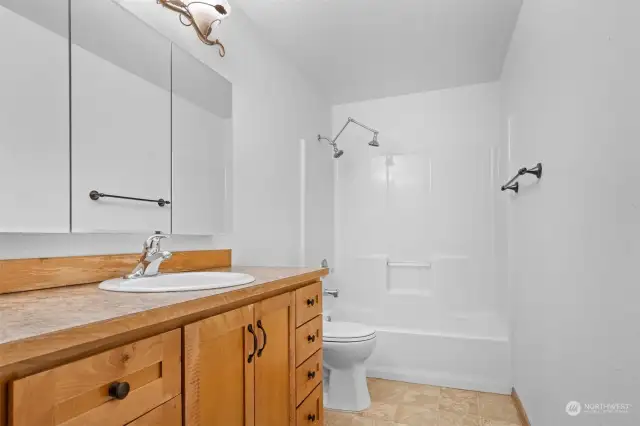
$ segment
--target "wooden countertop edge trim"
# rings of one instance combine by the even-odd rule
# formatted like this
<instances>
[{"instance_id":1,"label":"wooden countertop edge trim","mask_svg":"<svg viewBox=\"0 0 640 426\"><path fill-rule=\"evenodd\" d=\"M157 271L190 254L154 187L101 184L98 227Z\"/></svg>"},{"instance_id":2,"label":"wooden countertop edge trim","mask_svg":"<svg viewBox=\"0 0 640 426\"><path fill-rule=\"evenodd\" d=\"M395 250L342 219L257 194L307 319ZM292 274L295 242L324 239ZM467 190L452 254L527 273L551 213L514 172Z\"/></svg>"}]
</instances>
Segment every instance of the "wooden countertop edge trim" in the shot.
<instances>
[{"instance_id":1,"label":"wooden countertop edge trim","mask_svg":"<svg viewBox=\"0 0 640 426\"><path fill-rule=\"evenodd\" d=\"M179 322L174 326L177 328L192 322L284 293L295 290L316 281L329 273L327 269L315 271L263 283L255 286L162 307L59 331L0 345L0 370L4 370L8 367L28 360L30 364L37 362L37 358L72 349L78 353L79 347L98 343L103 340L114 338L124 341L126 337L142 330L172 322Z\"/></svg>"}]
</instances>

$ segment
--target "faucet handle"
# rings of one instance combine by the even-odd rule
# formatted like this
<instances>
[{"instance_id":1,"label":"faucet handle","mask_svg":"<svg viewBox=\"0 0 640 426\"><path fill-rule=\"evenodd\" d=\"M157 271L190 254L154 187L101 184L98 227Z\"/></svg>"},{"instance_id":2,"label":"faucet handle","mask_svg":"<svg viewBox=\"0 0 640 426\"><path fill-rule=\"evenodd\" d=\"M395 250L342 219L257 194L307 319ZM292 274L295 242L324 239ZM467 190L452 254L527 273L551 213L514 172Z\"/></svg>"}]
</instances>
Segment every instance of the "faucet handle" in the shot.
<instances>
[{"instance_id":1,"label":"faucet handle","mask_svg":"<svg viewBox=\"0 0 640 426\"><path fill-rule=\"evenodd\" d=\"M170 235L162 234L161 231L156 231L156 233L148 238L145 243L144 248L147 249L155 250L159 250L159 245L161 240L164 239L170 238Z\"/></svg>"}]
</instances>

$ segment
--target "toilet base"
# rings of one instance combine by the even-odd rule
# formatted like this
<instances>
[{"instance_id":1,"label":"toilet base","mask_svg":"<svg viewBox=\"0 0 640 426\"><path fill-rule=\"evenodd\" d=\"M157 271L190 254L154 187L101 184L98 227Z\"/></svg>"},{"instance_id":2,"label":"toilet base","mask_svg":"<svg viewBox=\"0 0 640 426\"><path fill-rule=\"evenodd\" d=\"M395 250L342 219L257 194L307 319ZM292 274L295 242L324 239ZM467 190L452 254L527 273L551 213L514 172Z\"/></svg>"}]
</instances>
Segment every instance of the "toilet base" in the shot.
<instances>
[{"instance_id":1,"label":"toilet base","mask_svg":"<svg viewBox=\"0 0 640 426\"><path fill-rule=\"evenodd\" d=\"M328 384L325 382L326 396L324 403L325 408L336 410L357 412L366 410L371 404L371 400L367 385L365 365L361 364L348 369L335 369L331 368L329 371Z\"/></svg>"}]
</instances>

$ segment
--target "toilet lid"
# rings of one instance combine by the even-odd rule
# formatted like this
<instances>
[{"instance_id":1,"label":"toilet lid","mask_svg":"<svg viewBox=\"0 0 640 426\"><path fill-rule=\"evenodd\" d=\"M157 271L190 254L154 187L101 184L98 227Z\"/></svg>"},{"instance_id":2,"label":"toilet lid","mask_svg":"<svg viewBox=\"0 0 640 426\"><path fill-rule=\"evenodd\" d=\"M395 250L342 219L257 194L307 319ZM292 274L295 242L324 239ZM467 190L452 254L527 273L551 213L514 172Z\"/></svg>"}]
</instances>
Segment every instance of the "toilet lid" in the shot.
<instances>
[{"instance_id":1,"label":"toilet lid","mask_svg":"<svg viewBox=\"0 0 640 426\"><path fill-rule=\"evenodd\" d=\"M371 339L375 337L375 330L362 324L341 322L324 322L323 327L323 340L335 342L344 341L359 341Z\"/></svg>"}]
</instances>

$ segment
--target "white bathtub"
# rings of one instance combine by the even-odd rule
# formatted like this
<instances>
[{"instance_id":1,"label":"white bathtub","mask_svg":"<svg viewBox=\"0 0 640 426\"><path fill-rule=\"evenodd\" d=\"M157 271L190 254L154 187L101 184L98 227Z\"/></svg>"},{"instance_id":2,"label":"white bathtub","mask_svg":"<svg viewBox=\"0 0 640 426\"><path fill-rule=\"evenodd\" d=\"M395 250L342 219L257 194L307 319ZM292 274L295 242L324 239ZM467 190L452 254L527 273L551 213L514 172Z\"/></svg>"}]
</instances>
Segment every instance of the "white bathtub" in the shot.
<instances>
[{"instance_id":1,"label":"white bathtub","mask_svg":"<svg viewBox=\"0 0 640 426\"><path fill-rule=\"evenodd\" d=\"M506 394L511 393L511 381L509 373L509 344L506 338L473 337L461 335L428 333L417 330L385 327L376 327L377 335L377 345L373 356L367 361L367 374L371 377L448 387Z\"/></svg>"},{"instance_id":2,"label":"white bathtub","mask_svg":"<svg viewBox=\"0 0 640 426\"><path fill-rule=\"evenodd\" d=\"M404 313L391 308L386 315L378 309L371 309L369 304L351 304L347 300L325 300L326 311L330 313L333 321L344 321L364 323L377 330L377 347L367 363L367 375L372 377L416 383L505 394L511 394L512 381L510 375L510 353L507 328L504 320L490 313L480 313L455 316L440 312L425 310L418 317L408 305ZM420 328L406 327L402 324L414 324ZM407 320L412 315L415 321Z\"/></svg>"}]
</instances>

